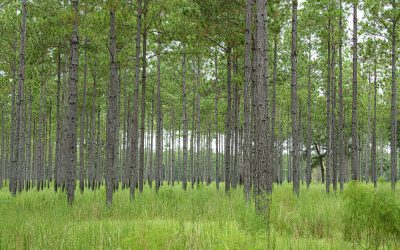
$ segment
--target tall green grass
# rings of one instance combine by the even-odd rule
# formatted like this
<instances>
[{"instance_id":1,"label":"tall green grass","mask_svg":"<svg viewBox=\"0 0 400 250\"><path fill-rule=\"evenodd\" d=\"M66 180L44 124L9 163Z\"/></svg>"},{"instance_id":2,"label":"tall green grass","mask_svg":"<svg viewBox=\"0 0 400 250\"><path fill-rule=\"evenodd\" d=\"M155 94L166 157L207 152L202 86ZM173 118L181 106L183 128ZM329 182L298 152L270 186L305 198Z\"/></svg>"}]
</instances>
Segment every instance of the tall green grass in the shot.
<instances>
[{"instance_id":1,"label":"tall green grass","mask_svg":"<svg viewBox=\"0 0 400 250\"><path fill-rule=\"evenodd\" d=\"M0 249L351 249L370 247L371 238L366 237L367 233L361 234L357 240L348 237L348 229L352 224L350 213L359 214L348 204L353 198L353 187L349 186L349 192L326 194L323 185L312 185L308 191L303 186L299 198L293 195L290 183L282 186L275 186L270 205L270 226L268 231L264 217L256 214L253 203L245 203L242 189L233 190L226 196L223 186L218 192L213 184L183 191L180 185L173 187L163 186L158 193L146 187L143 193L137 195L134 201L129 202L129 190L120 190L115 193L112 207L105 207L105 190L86 191L82 194L77 190L74 206L70 207L66 203L65 193L55 193L51 190L23 192L13 199L4 187L0 192ZM373 197L389 197L390 210L396 214L400 199L399 195L385 189L374 191L372 186L361 185L357 186ZM395 238L396 221L386 239L388 243L381 242L376 247L400 248L400 238ZM371 204L375 204L371 214L375 214L380 202L371 198ZM388 213L377 214L376 221L381 221ZM390 224L381 224L386 228L390 228ZM369 227L361 223L360 228ZM395 215L390 220L396 220Z\"/></svg>"}]
</instances>

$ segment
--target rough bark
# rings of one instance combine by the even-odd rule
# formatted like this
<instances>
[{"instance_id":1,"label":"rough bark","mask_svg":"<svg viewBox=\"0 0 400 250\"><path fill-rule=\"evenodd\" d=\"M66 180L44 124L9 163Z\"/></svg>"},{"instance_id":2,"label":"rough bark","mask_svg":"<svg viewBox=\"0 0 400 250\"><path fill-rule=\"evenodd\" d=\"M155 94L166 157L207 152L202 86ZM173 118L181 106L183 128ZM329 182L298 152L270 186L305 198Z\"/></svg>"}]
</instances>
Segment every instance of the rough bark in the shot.
<instances>
[{"instance_id":1,"label":"rough bark","mask_svg":"<svg viewBox=\"0 0 400 250\"><path fill-rule=\"evenodd\" d=\"M16 195L17 188L19 176L19 169L23 166L19 166L21 162L19 159L20 145L20 137L23 132L22 127L24 127L24 120L22 119L23 107L23 101L24 103L23 95L25 75L25 55L26 33L26 25L27 13L26 8L27 2L26 0L22 0L21 5L21 36L19 54L18 86L18 91L15 102L16 107L15 108L14 118L15 120L15 127L14 132L11 143L13 145L11 153L11 164L10 179L9 183L11 195L14 196Z\"/></svg>"},{"instance_id":2,"label":"rough bark","mask_svg":"<svg viewBox=\"0 0 400 250\"><path fill-rule=\"evenodd\" d=\"M344 186L345 170L345 146L344 123L344 112L343 89L343 58L342 47L343 43L342 39L343 35L342 14L342 1L340 0L340 6L339 29L339 70L338 93L339 97L338 124L339 140L338 145L339 163L338 161L339 167L339 173L340 191L343 191Z\"/></svg>"},{"instance_id":3,"label":"rough bark","mask_svg":"<svg viewBox=\"0 0 400 250\"><path fill-rule=\"evenodd\" d=\"M48 127L48 156L47 160L48 176L48 183L52 181L53 163L52 144L52 137L51 139L52 133L52 125L51 127L52 121L52 107L51 104L49 108ZM29 139L30 141L30 138Z\"/></svg>"},{"instance_id":4,"label":"rough bark","mask_svg":"<svg viewBox=\"0 0 400 250\"><path fill-rule=\"evenodd\" d=\"M151 141L150 146L150 159L149 163L150 177L149 184L151 188L151 186L155 176L153 160L153 153L154 145L153 147L154 129L154 103L155 105L154 96L154 92L155 94L154 87L153 87L152 92L152 96L151 115L151 127L150 132L151 130L150 141Z\"/></svg>"},{"instance_id":5,"label":"rough bark","mask_svg":"<svg viewBox=\"0 0 400 250\"><path fill-rule=\"evenodd\" d=\"M391 186L394 191L396 183L397 157L397 93L396 70L396 35L397 33L396 28L397 20L394 16L392 19L391 42L391 138L390 147L391 169ZM392 1L392 10L396 9L396 1Z\"/></svg>"},{"instance_id":6,"label":"rough bark","mask_svg":"<svg viewBox=\"0 0 400 250\"><path fill-rule=\"evenodd\" d=\"M86 106L87 78L87 55L86 48L85 46L84 53L84 69L83 90L83 101L81 113L80 130L79 159L79 164L80 168L79 173L79 187L82 194L84 190L85 170L85 157L84 153L85 143L84 145L85 137L85 132L84 134L85 126Z\"/></svg>"},{"instance_id":7,"label":"rough bark","mask_svg":"<svg viewBox=\"0 0 400 250\"><path fill-rule=\"evenodd\" d=\"M147 76L146 72L147 64L147 28L145 24L144 26L143 37L143 43L142 66L142 86L141 95L142 93L141 100L141 132L140 149L139 156L140 154L139 165L139 192L143 193L144 173L144 156L145 158L144 149L145 126L145 121L146 115L145 117L146 95L146 82ZM147 0L143 0L144 2L144 8L143 12L144 14L144 18L142 19L146 20L147 6Z\"/></svg>"},{"instance_id":8,"label":"rough bark","mask_svg":"<svg viewBox=\"0 0 400 250\"><path fill-rule=\"evenodd\" d=\"M272 193L272 187L273 171L268 161L268 140L267 136L268 132L268 118L267 88L266 45L267 37L265 24L266 18L266 0L257 0L256 36L256 84L256 116L257 120L256 131L256 140L257 138L256 147L256 173L257 189L256 206L258 211L265 211L268 207L268 200L264 195L264 193Z\"/></svg>"},{"instance_id":9,"label":"rough bark","mask_svg":"<svg viewBox=\"0 0 400 250\"><path fill-rule=\"evenodd\" d=\"M172 107L172 118L171 123L172 128L171 135L171 163L170 172L170 176L169 178L172 185L173 186L174 186L175 178L175 171L176 167L175 158L175 107Z\"/></svg>"},{"instance_id":10,"label":"rough bark","mask_svg":"<svg viewBox=\"0 0 400 250\"><path fill-rule=\"evenodd\" d=\"M135 78L134 89L133 104L132 123L131 146L131 152L130 159L131 157L130 168L131 168L130 175L130 199L133 200L134 198L134 193L138 175L137 177L138 169L137 167L138 163L138 124L139 102L139 97L140 75L140 46L141 38L140 40L141 33L142 7L142 1L138 0L137 5L137 25L136 36L135 59Z\"/></svg>"},{"instance_id":11,"label":"rough bark","mask_svg":"<svg viewBox=\"0 0 400 250\"><path fill-rule=\"evenodd\" d=\"M297 4L298 6L297 0L292 0L292 42L291 65L291 102L292 124L292 145L293 165L293 189L297 196L299 195L300 175L300 167L298 158L299 156L299 146L298 141L299 131L297 119L298 119L298 108L297 85Z\"/></svg>"},{"instance_id":12,"label":"rough bark","mask_svg":"<svg viewBox=\"0 0 400 250\"><path fill-rule=\"evenodd\" d=\"M4 165L5 157L5 135L4 137L5 121L4 115L5 109L4 111L4 106L2 106L1 119L1 149L0 168L0 189L1 189L3 185L4 175L4 171L5 163Z\"/></svg>"},{"instance_id":13,"label":"rough bark","mask_svg":"<svg viewBox=\"0 0 400 250\"><path fill-rule=\"evenodd\" d=\"M244 121L243 125L244 145L243 157L244 169L244 188L245 198L248 203L250 199L251 187L251 143L252 145L251 136L251 128L250 124L251 114L251 100L250 96L251 84L251 77L252 71L251 67L252 43L252 36L251 32L253 19L252 18L253 0L246 0L246 19L245 42L245 55L244 88L244 99L243 103L244 107Z\"/></svg>"},{"instance_id":14,"label":"rough bark","mask_svg":"<svg viewBox=\"0 0 400 250\"><path fill-rule=\"evenodd\" d=\"M373 91L374 95L373 100L373 122L372 135L371 156L372 183L373 182L375 189L377 185L377 176L376 155L376 129L377 121L376 117L377 105L377 64L376 53L374 53L374 67L373 86ZM374 52L375 52L376 48L374 48Z\"/></svg>"},{"instance_id":15,"label":"rough bark","mask_svg":"<svg viewBox=\"0 0 400 250\"><path fill-rule=\"evenodd\" d=\"M182 64L182 91L183 113L183 164L182 169L183 167L182 186L185 191L187 187L187 175L188 165L187 167L188 161L188 127L187 112L186 95L187 97L186 88L186 49L185 44L183 49Z\"/></svg>"},{"instance_id":16,"label":"rough bark","mask_svg":"<svg viewBox=\"0 0 400 250\"><path fill-rule=\"evenodd\" d=\"M358 164L359 166L358 155L358 144L357 139L358 141L357 130L357 12L358 4L356 0L353 4L353 49L352 47L353 55L353 77L352 84L353 82L352 89L352 152L351 175L351 180L359 180L359 171ZM396 157L394 156L394 162ZM393 129L392 134L393 136Z\"/></svg>"},{"instance_id":17,"label":"rough bark","mask_svg":"<svg viewBox=\"0 0 400 250\"><path fill-rule=\"evenodd\" d=\"M61 46L60 42L58 46L57 61L57 90L56 111L56 141L55 158L54 179L54 188L55 192L57 192L60 181L60 177L61 153L61 134L62 120L60 107L61 103L60 97L61 97Z\"/></svg>"},{"instance_id":18,"label":"rough bark","mask_svg":"<svg viewBox=\"0 0 400 250\"><path fill-rule=\"evenodd\" d=\"M233 151L232 149L233 157L233 162L232 167L233 165L232 174L232 187L235 188L237 187L238 179L239 168L238 163L238 159L239 127L239 104L238 85L238 81L237 81L235 76L237 75L237 62L233 63L234 85L233 91L234 101L233 106L232 121L233 127L234 125L233 132Z\"/></svg>"},{"instance_id":19,"label":"rough bark","mask_svg":"<svg viewBox=\"0 0 400 250\"><path fill-rule=\"evenodd\" d=\"M67 134L68 147L66 165L66 178L67 200L70 205L72 205L74 198L75 187L76 185L75 178L77 155L76 149L77 145L77 125L76 121L77 115L77 95L78 73L78 45L79 41L78 36L78 6L79 0L71 0L72 2L74 14L73 29L72 36L70 42L71 53L70 68L69 93L69 97L68 101L69 107L69 112L67 118L68 123Z\"/></svg>"},{"instance_id":20,"label":"rough bark","mask_svg":"<svg viewBox=\"0 0 400 250\"><path fill-rule=\"evenodd\" d=\"M312 54L311 45L310 43L308 62L308 72L307 93L307 141L306 150L307 154L306 171L306 184L308 189L312 181L311 180L312 176L311 175L312 170L311 166L312 162L311 156L312 131L311 126L311 116L312 106L311 102L312 94L311 77L312 69L311 52Z\"/></svg>"},{"instance_id":21,"label":"rough bark","mask_svg":"<svg viewBox=\"0 0 400 250\"><path fill-rule=\"evenodd\" d=\"M200 91L198 90L196 93L196 121L197 128L196 129L197 137L196 142L197 144L196 149L197 147L196 156L196 161L195 168L197 184L199 184L200 176L201 176L200 171L200 160L201 148L200 144L201 140L201 123L200 98ZM196 89L200 89L201 81L201 71L200 66L201 68L200 62L200 58L198 58L197 69L197 87Z\"/></svg>"},{"instance_id":22,"label":"rough bark","mask_svg":"<svg viewBox=\"0 0 400 250\"><path fill-rule=\"evenodd\" d=\"M156 182L156 193L159 190L161 183L162 157L163 159L162 134L162 126L163 120L162 120L161 87L161 57L160 59L161 47L160 42L158 42L157 57L157 123L156 144L156 153L157 161Z\"/></svg>"},{"instance_id":23,"label":"rough bark","mask_svg":"<svg viewBox=\"0 0 400 250\"><path fill-rule=\"evenodd\" d=\"M225 148L225 152L224 156L225 160L225 191L228 192L230 191L231 180L230 176L231 154L231 67L232 69L231 63L232 65L231 56L231 49L232 48L228 47L226 52L227 60L227 109L226 113L225 136L225 143L224 141Z\"/></svg>"},{"instance_id":24,"label":"rough bark","mask_svg":"<svg viewBox=\"0 0 400 250\"><path fill-rule=\"evenodd\" d=\"M219 111L218 106L218 97L219 93L217 84L218 82L218 55L216 51L215 53L215 60L214 64L215 70L214 91L215 92L214 101L214 119L215 139L215 145L216 149L215 156L216 160L215 161L215 173L216 189L219 190L219 183L221 178L220 173L219 160L219 135L218 130L219 132L218 125L218 115Z\"/></svg>"},{"instance_id":25,"label":"rough bark","mask_svg":"<svg viewBox=\"0 0 400 250\"><path fill-rule=\"evenodd\" d=\"M332 69L332 60L331 62L332 54L332 32L331 17L329 17L328 26L328 39L327 44L328 48L327 63L328 68L327 69L327 73L326 96L326 113L327 117L326 124L327 125L326 132L326 176L325 180L326 188L326 192L329 193L330 191L331 178L330 174L332 165L332 122L331 99L331 85L332 77L331 79ZM329 3L329 11L331 11L330 1Z\"/></svg>"},{"instance_id":26,"label":"rough bark","mask_svg":"<svg viewBox=\"0 0 400 250\"><path fill-rule=\"evenodd\" d=\"M118 78L117 53L116 46L116 33L115 14L115 10L112 6L110 9L110 38L109 42L110 54L110 81L108 91L108 103L106 131L106 153L107 157L106 176L106 203L109 207L112 203L112 198L114 187L115 177L114 173L116 165L116 155L117 147L116 142L117 138L117 119L119 118L117 105L118 99L118 91L119 87Z\"/></svg>"}]
</instances>

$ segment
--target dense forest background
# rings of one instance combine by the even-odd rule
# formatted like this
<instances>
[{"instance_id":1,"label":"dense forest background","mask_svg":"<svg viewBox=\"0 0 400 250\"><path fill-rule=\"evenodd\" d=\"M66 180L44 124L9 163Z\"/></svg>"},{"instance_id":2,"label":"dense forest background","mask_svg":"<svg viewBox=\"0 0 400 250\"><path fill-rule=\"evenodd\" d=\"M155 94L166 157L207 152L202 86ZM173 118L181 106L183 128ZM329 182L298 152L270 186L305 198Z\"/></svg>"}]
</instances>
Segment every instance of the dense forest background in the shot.
<instances>
[{"instance_id":1,"label":"dense forest background","mask_svg":"<svg viewBox=\"0 0 400 250\"><path fill-rule=\"evenodd\" d=\"M111 205L113 192L119 188L129 188L132 200L136 189L142 192L144 184L154 185L157 191L161 185L180 183L184 188L206 182L224 183L225 191L243 184L246 200L250 199L253 189L255 198L272 191L272 183L293 182L293 190L298 194L300 183L326 182L326 191L341 189L346 181L355 180L377 183L378 176L390 181L394 190L398 177L397 94L398 24L400 13L397 1L281 1L168 0L108 1L3 1L0 6L0 42L1 146L0 187L8 183L12 194L35 187L39 190L51 185L55 189L66 190L69 202L73 203L76 180L81 191L107 185L107 203Z\"/></svg>"}]
</instances>

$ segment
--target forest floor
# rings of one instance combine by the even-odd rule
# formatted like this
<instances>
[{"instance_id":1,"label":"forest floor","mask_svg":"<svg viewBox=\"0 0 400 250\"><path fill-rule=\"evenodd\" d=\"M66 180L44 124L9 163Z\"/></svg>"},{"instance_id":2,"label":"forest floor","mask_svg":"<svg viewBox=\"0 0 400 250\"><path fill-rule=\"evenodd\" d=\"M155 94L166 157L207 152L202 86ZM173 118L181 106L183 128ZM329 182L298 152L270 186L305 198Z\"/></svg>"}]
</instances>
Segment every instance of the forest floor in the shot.
<instances>
[{"instance_id":1,"label":"forest floor","mask_svg":"<svg viewBox=\"0 0 400 250\"><path fill-rule=\"evenodd\" d=\"M253 203L245 203L242 189L232 190L230 195L225 195L223 184L218 192L214 185L195 187L184 192L179 184L171 187L165 184L157 194L146 186L142 194L137 194L133 202L129 202L129 190L120 190L115 192L112 208L105 207L105 188L95 191L85 191L82 195L77 188L74 206L70 207L66 204L66 197L64 193L56 193L51 189L40 192L35 190L19 193L15 199L11 197L6 187L0 191L0 249L354 249L371 247L368 237L361 232L358 239L348 239L346 227L355 223L346 221L349 217L346 198L352 196L338 192L327 195L323 184L312 184L309 190L302 186L299 199L293 195L291 185L275 186L270 207L270 229L266 230L265 218L256 214ZM388 184L383 184L384 194L391 193L394 198L394 219L394 238L384 239L385 249L400 249L400 238L396 238L396 226L400 219L400 209L396 218L396 210L400 208L400 191L391 192ZM361 184L358 191L351 191L357 197L374 193L372 185ZM371 223L364 220L365 225L366 229ZM400 223L397 228L400 233Z\"/></svg>"}]
</instances>

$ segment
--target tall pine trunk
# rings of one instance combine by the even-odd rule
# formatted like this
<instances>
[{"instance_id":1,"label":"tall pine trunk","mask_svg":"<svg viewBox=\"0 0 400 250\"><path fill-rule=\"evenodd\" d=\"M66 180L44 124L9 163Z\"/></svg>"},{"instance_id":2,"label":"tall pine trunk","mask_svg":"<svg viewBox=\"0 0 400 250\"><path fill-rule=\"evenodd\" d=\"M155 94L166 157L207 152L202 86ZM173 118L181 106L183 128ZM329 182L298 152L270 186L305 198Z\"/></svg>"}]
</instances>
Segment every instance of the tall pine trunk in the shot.
<instances>
[{"instance_id":1,"label":"tall pine trunk","mask_svg":"<svg viewBox=\"0 0 400 250\"><path fill-rule=\"evenodd\" d=\"M76 183L75 178L77 155L76 149L77 147L77 122L76 124L77 116L77 95L78 73L78 45L79 41L78 36L78 6L79 0L71 0L72 2L74 14L73 29L72 35L70 43L71 51L70 69L69 92L69 97L68 101L69 107L69 111L67 119L68 124L67 131L68 150L66 162L66 178L67 200L70 205L73 203Z\"/></svg>"},{"instance_id":2,"label":"tall pine trunk","mask_svg":"<svg viewBox=\"0 0 400 250\"><path fill-rule=\"evenodd\" d=\"M246 20L245 43L245 56L244 95L244 99L243 103L244 107L244 121L243 125L244 145L243 157L244 169L244 188L245 198L248 203L250 201L251 183L251 157L252 159L251 150L251 126L250 122L251 116L251 98L250 94L251 86L251 70L252 41L252 18L253 0L246 0Z\"/></svg>"},{"instance_id":3,"label":"tall pine trunk","mask_svg":"<svg viewBox=\"0 0 400 250\"><path fill-rule=\"evenodd\" d=\"M300 175L300 167L298 158L299 154L298 149L299 145L298 140L299 142L298 121L297 123L298 115L298 108L297 85L297 4L298 6L297 0L292 0L292 42L291 65L291 102L292 124L292 139L293 171L293 189L297 196L299 195Z\"/></svg>"},{"instance_id":4,"label":"tall pine trunk","mask_svg":"<svg viewBox=\"0 0 400 250\"><path fill-rule=\"evenodd\" d=\"M308 68L308 72L307 93L307 143L306 150L307 154L306 171L306 181L307 187L308 189L311 183L312 173L312 157L311 153L312 133L311 124L312 102L312 90L311 81L312 65L311 56L312 51L311 44L311 40L310 43L309 47Z\"/></svg>"},{"instance_id":5,"label":"tall pine trunk","mask_svg":"<svg viewBox=\"0 0 400 250\"><path fill-rule=\"evenodd\" d=\"M397 157L397 92L396 71L396 56L397 58L396 49L396 36L397 32L396 29L397 19L394 17L392 17L391 44L391 140L390 147L391 169L391 186L394 191L396 183ZM394 0L392 3L392 9L395 10L396 8L396 1Z\"/></svg>"},{"instance_id":6,"label":"tall pine trunk","mask_svg":"<svg viewBox=\"0 0 400 250\"><path fill-rule=\"evenodd\" d=\"M227 61L227 105L225 131L225 139L224 143L225 147L225 152L224 156L225 160L225 191L228 192L230 191L231 180L230 176L231 154L231 67L232 62L231 59L231 49L229 46L226 51Z\"/></svg>"},{"instance_id":7,"label":"tall pine trunk","mask_svg":"<svg viewBox=\"0 0 400 250\"><path fill-rule=\"evenodd\" d=\"M144 166L145 162L144 159L145 155L144 150L144 146L145 140L144 142L145 134L145 121L146 115L145 117L146 97L146 81L147 77L146 73L147 61L146 55L147 57L147 28L145 24L144 26L143 37L143 43L142 66L142 88L141 95L142 93L141 100L141 137L140 146L139 173L139 191L141 192L143 191L144 175ZM148 1L147 0L143 0L144 2L144 20L146 20L147 6Z\"/></svg>"},{"instance_id":8,"label":"tall pine trunk","mask_svg":"<svg viewBox=\"0 0 400 250\"><path fill-rule=\"evenodd\" d=\"M107 157L106 182L106 203L109 207L112 203L112 198L115 182L115 177L114 173L117 159L116 158L117 147L116 143L117 139L117 119L119 119L117 104L118 100L118 91L119 87L118 80L116 37L115 11L114 7L111 7L110 12L110 39L109 43L110 49L110 84L108 90L108 103L106 131L106 153Z\"/></svg>"},{"instance_id":9,"label":"tall pine trunk","mask_svg":"<svg viewBox=\"0 0 400 250\"><path fill-rule=\"evenodd\" d=\"M377 119L376 115L377 107L377 68L376 49L376 45L375 43L374 54L374 66L373 87L373 91L374 95L373 100L373 124L372 135L371 156L371 163L372 181L374 185L375 189L377 185L377 176L376 155L376 131Z\"/></svg>"},{"instance_id":10,"label":"tall pine trunk","mask_svg":"<svg viewBox=\"0 0 400 250\"><path fill-rule=\"evenodd\" d=\"M339 77L338 86L339 104L339 108L338 117L339 115L338 124L338 133L339 131L338 140L339 140L338 145L339 163L338 161L339 167L339 173L340 191L343 191L345 178L345 153L346 153L345 149L346 143L345 144L344 125L344 111L343 88L343 58L342 47L343 43L342 39L343 35L342 14L342 1L340 0L340 6L339 29Z\"/></svg>"},{"instance_id":11,"label":"tall pine trunk","mask_svg":"<svg viewBox=\"0 0 400 250\"><path fill-rule=\"evenodd\" d=\"M79 156L79 163L80 167L79 174L79 187L82 194L84 190L85 170L85 157L84 152L85 144L84 146L85 134L84 132L85 128L86 104L87 80L87 58L86 45L88 44L85 44L84 53L84 70L83 91L83 104L81 112L80 131L80 135Z\"/></svg>"},{"instance_id":12,"label":"tall pine trunk","mask_svg":"<svg viewBox=\"0 0 400 250\"><path fill-rule=\"evenodd\" d=\"M161 171L163 167L162 165L163 153L163 147L162 140L163 142L162 133L162 127L163 129L162 122L163 124L162 115L161 93L161 57L160 59L161 48L160 41L158 41L157 56L157 122L156 143L156 155L157 161L156 182L156 191L157 193L159 189L161 184L162 179Z\"/></svg>"},{"instance_id":13,"label":"tall pine trunk","mask_svg":"<svg viewBox=\"0 0 400 250\"><path fill-rule=\"evenodd\" d=\"M218 55L216 50L215 53L215 60L214 64L215 70L214 91L215 92L214 101L214 119L215 139L215 151L216 149L215 156L216 160L215 161L215 173L216 189L219 190L219 184L221 177L220 178L219 155L219 135L218 130L219 132L218 125L218 97L219 93L217 84L218 82Z\"/></svg>"},{"instance_id":14,"label":"tall pine trunk","mask_svg":"<svg viewBox=\"0 0 400 250\"><path fill-rule=\"evenodd\" d=\"M140 41L141 31L142 1L138 0L137 5L138 10L137 11L137 24L136 37L135 60L136 64L135 65L135 78L134 89L133 104L132 123L131 146L131 152L130 159L131 157L130 168L131 168L130 175L130 199L132 200L134 197L134 192L138 177L137 175L138 171L137 164L138 166L138 158L137 160L138 152L138 124L139 102L139 97L140 75Z\"/></svg>"},{"instance_id":15,"label":"tall pine trunk","mask_svg":"<svg viewBox=\"0 0 400 250\"><path fill-rule=\"evenodd\" d=\"M357 0L353 4L353 49L352 47L353 53L353 74L352 97L352 153L351 176L351 180L359 180L359 171L358 164L359 166L358 155L358 151L357 120L357 11L358 5ZM393 127L392 125L392 136L393 134ZM396 157L394 154L394 162ZM392 144L393 142L393 136L392 138ZM395 145L393 148L395 149Z\"/></svg>"}]
</instances>

